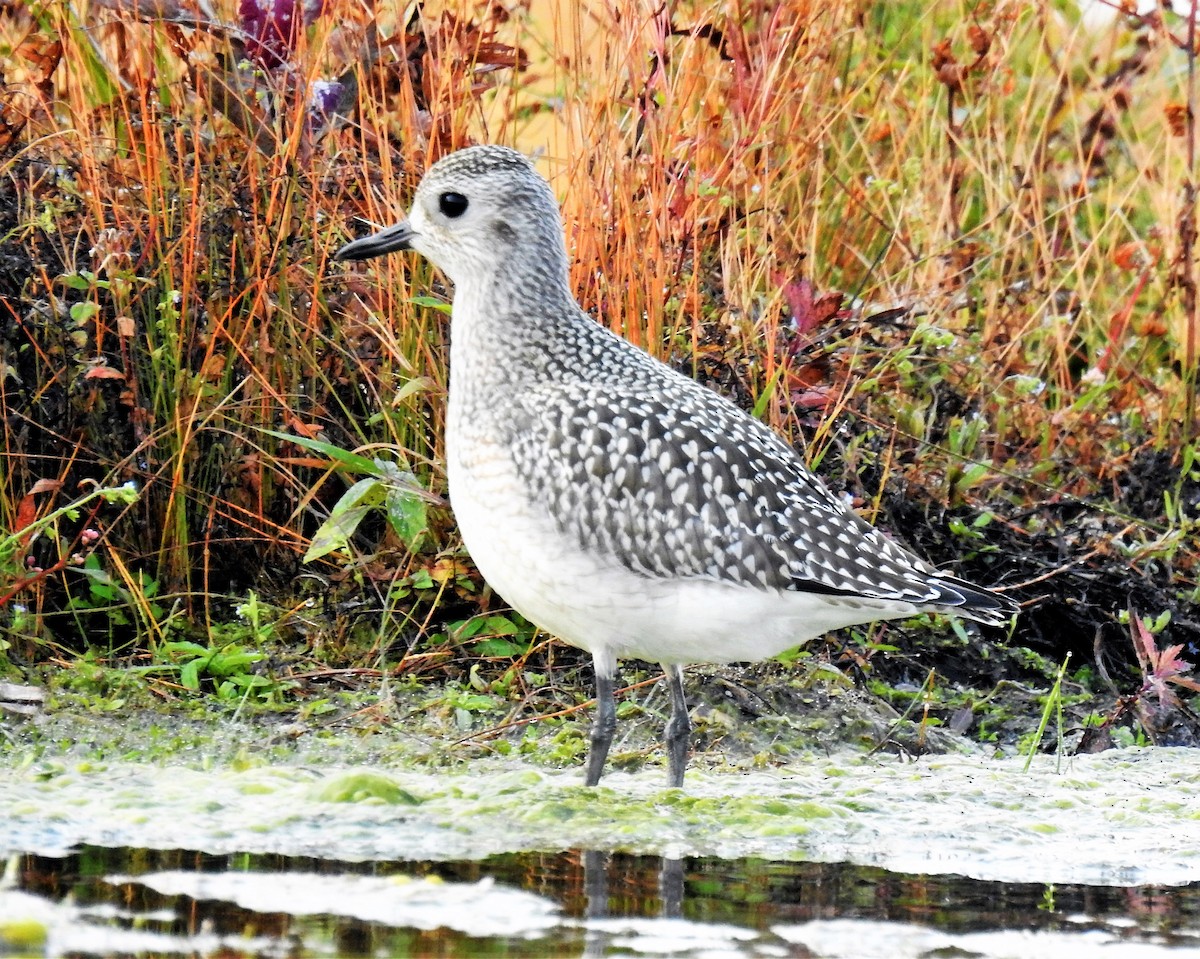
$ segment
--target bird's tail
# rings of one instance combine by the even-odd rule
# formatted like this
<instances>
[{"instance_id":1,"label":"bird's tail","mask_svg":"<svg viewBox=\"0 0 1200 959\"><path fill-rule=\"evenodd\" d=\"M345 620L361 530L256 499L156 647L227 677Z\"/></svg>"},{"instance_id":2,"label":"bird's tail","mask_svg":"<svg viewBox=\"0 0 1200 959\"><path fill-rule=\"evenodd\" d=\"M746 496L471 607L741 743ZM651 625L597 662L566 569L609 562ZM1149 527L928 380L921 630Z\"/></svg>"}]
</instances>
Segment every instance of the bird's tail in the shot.
<instances>
[{"instance_id":1,"label":"bird's tail","mask_svg":"<svg viewBox=\"0 0 1200 959\"><path fill-rule=\"evenodd\" d=\"M941 576L937 583L944 588L943 593L936 605L940 610L993 626L1004 626L1018 613L1019 607L1016 601L1007 596L969 583L951 576Z\"/></svg>"}]
</instances>

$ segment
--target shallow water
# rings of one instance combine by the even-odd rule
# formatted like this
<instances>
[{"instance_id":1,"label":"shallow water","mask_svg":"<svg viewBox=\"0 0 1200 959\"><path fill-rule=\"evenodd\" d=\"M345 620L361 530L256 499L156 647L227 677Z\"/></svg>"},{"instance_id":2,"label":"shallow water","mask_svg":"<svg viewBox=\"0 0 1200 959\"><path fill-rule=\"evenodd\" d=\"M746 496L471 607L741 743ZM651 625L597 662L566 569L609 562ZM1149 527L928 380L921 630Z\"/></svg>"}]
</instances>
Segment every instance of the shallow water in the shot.
<instances>
[{"instance_id":1,"label":"shallow water","mask_svg":"<svg viewBox=\"0 0 1200 959\"><path fill-rule=\"evenodd\" d=\"M130 764L29 764L0 779L0 852L9 862L0 891L0 954L440 955L916 956L958 954L1019 957L1200 955L1200 756L1189 750L1131 750L1071 760L1060 772L1052 759L1039 759L1027 776L1022 761L941 756L910 763L852 755L824 757L781 773L689 775L686 790L663 789L653 773L613 774L598 791L581 788L578 775L482 761L467 773L283 766L210 770Z\"/></svg>"},{"instance_id":2,"label":"shallow water","mask_svg":"<svg viewBox=\"0 0 1200 959\"><path fill-rule=\"evenodd\" d=\"M0 891L0 929L18 906L42 917L50 933L46 955L161 954L408 956L512 955L920 956L954 947L982 956L1072 956L1099 948L1104 956L1181 955L1200 951L1200 888L1055 886L985 882L952 876L918 876L842 864L778 863L761 860L688 859L666 865L658 857L573 853L500 855L476 862L358 863L252 855L208 856L197 852L88 848L63 858L17 856L10 876L20 890Z\"/></svg>"}]
</instances>

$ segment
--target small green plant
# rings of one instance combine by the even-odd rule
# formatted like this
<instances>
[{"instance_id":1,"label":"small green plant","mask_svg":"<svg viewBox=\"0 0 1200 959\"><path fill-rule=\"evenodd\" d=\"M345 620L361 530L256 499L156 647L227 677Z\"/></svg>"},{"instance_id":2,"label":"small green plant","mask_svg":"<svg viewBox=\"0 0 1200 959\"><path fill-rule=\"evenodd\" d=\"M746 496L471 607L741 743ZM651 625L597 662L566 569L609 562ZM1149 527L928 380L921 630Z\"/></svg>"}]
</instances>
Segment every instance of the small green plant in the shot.
<instances>
[{"instance_id":1,"label":"small green plant","mask_svg":"<svg viewBox=\"0 0 1200 959\"><path fill-rule=\"evenodd\" d=\"M470 730L475 726L476 718L492 712L504 705L505 701L497 695L479 691L469 682L459 689L446 688L437 700L430 701L429 706L435 705L451 710L457 727L461 730Z\"/></svg>"},{"instance_id":2,"label":"small green plant","mask_svg":"<svg viewBox=\"0 0 1200 959\"><path fill-rule=\"evenodd\" d=\"M162 644L160 652L169 664L177 666L180 684L189 690L200 691L202 678L209 678L215 683L218 696L223 699L230 699L251 691L261 691L274 684L269 678L252 673L248 668L265 659L264 654L247 648L235 642L205 646L189 640L173 640Z\"/></svg>"},{"instance_id":3,"label":"small green plant","mask_svg":"<svg viewBox=\"0 0 1200 959\"><path fill-rule=\"evenodd\" d=\"M959 518L949 518L948 525L950 531L956 536L975 544L979 544L970 555L974 555L980 552L988 552L995 551L998 547L986 543L983 531L995 518L991 512L985 511L969 523Z\"/></svg>"},{"instance_id":4,"label":"small green plant","mask_svg":"<svg viewBox=\"0 0 1200 959\"><path fill-rule=\"evenodd\" d=\"M917 727L917 749L924 749L927 728L941 724L939 720L930 716L930 708L937 698L936 685L936 671L930 669L922 686L915 690L905 690L904 695L910 699L902 714L889 728L886 734L876 742L867 755L873 754L893 740L896 733L911 723L910 716L920 704L922 711L922 718ZM877 695L884 693L886 688L883 684L873 683L869 685ZM889 690L894 695L900 691Z\"/></svg>"},{"instance_id":5,"label":"small green plant","mask_svg":"<svg viewBox=\"0 0 1200 959\"><path fill-rule=\"evenodd\" d=\"M376 511L383 511L392 529L408 549L417 551L428 533L428 505L443 505L443 501L420 485L403 460L394 462L379 458L370 459L323 441L266 430L271 435L330 457L337 471L363 475L340 498L313 537L303 561L310 562L336 551L348 548L351 539L365 517Z\"/></svg>"},{"instance_id":6,"label":"small green plant","mask_svg":"<svg viewBox=\"0 0 1200 959\"><path fill-rule=\"evenodd\" d=\"M1038 910L1052 913L1056 911L1056 889L1055 885L1051 883L1046 885L1043 891L1041 901L1037 906Z\"/></svg>"},{"instance_id":7,"label":"small green plant","mask_svg":"<svg viewBox=\"0 0 1200 959\"><path fill-rule=\"evenodd\" d=\"M1056 716L1057 742L1056 756L1059 764L1056 768L1060 771L1063 752L1063 707L1062 684L1070 658L1069 652L1059 668L1053 685L1043 701L1043 710L1037 730L1027 743L1026 761L1022 772L1028 772L1053 712Z\"/></svg>"},{"instance_id":8,"label":"small green plant","mask_svg":"<svg viewBox=\"0 0 1200 959\"><path fill-rule=\"evenodd\" d=\"M89 522L70 538L55 535L56 559L50 566L41 567L34 564L30 551L38 540L57 531L58 524L64 521L75 523L79 520L85 506L94 505L89 520L94 518L101 502L131 505L139 498L136 487L130 483L115 487L102 487L97 484L88 492L36 519L34 496L47 492L57 492L62 484L56 481L38 481L19 504L15 529L0 537L0 607L6 605L14 596L55 572L70 566L84 567L102 536Z\"/></svg>"},{"instance_id":9,"label":"small green plant","mask_svg":"<svg viewBox=\"0 0 1200 959\"><path fill-rule=\"evenodd\" d=\"M62 690L84 697L88 710L117 711L127 706L131 701L137 702L146 700L147 680L164 671L160 664L113 667L106 656L90 647L71 662L71 668L62 674Z\"/></svg>"},{"instance_id":10,"label":"small green plant","mask_svg":"<svg viewBox=\"0 0 1200 959\"><path fill-rule=\"evenodd\" d=\"M535 629L527 623L514 621L515 615L485 614L463 621L448 624L449 635L456 643L469 642L474 654L485 657L516 657L528 651Z\"/></svg>"},{"instance_id":11,"label":"small green plant","mask_svg":"<svg viewBox=\"0 0 1200 959\"><path fill-rule=\"evenodd\" d=\"M77 594L72 596L67 607L76 611L105 612L113 626L130 626L139 614L145 614L151 622L160 623L166 614L161 604L155 601L160 589L159 582L142 571L132 574L131 587L127 586L102 567L98 555L92 552L78 569L86 578L88 591L86 596Z\"/></svg>"},{"instance_id":12,"label":"small green plant","mask_svg":"<svg viewBox=\"0 0 1200 959\"><path fill-rule=\"evenodd\" d=\"M273 616L275 610L261 602L255 590L250 590L245 602L237 606L235 611L239 618L245 622L250 634L249 638L256 644L260 644L269 639L274 637L277 631Z\"/></svg>"},{"instance_id":13,"label":"small green plant","mask_svg":"<svg viewBox=\"0 0 1200 959\"><path fill-rule=\"evenodd\" d=\"M260 705L276 704L293 683L277 678L259 666L267 660L266 645L278 639L277 610L262 602L253 590L235 611L240 621L211 626L207 642L186 638L173 638L163 642L156 649L155 664L144 668L146 672L174 674L185 689L198 692L210 686L221 701L239 705L250 702Z\"/></svg>"},{"instance_id":14,"label":"small green plant","mask_svg":"<svg viewBox=\"0 0 1200 959\"><path fill-rule=\"evenodd\" d=\"M148 595L142 590L136 598L126 589L118 599L120 587L107 580L96 551L105 538L98 517L102 505L111 503L128 507L136 502L139 494L133 483L110 487L92 484L88 491L38 517L37 496L62 491L61 481L38 480L18 503L13 530L0 535L0 609L6 634L39 643L43 641L43 623L34 603L13 601L25 595L33 596L52 575L76 572L84 576L89 586L89 601L112 611L111 624L128 625L127 614L157 616L162 611L151 607L148 597L153 595L153 583ZM9 638L0 638L0 656L13 646Z\"/></svg>"}]
</instances>

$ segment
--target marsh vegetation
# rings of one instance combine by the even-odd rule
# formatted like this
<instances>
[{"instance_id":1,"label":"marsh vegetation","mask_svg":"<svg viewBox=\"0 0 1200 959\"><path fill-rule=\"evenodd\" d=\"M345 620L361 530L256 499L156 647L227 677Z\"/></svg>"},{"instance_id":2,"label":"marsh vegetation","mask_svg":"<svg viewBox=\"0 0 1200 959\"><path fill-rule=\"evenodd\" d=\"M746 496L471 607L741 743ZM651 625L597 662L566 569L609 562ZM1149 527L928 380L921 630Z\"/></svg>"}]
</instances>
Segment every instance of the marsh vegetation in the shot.
<instances>
[{"instance_id":1,"label":"marsh vegetation","mask_svg":"<svg viewBox=\"0 0 1200 959\"><path fill-rule=\"evenodd\" d=\"M550 642L488 592L460 546L444 496L440 423L446 379L446 289L424 264L398 260L361 273L329 265L329 253L368 222L393 221L428 162L471 141L505 142L535 153L562 196L579 300L602 322L771 422L870 520L936 563L1018 597L1024 609L1009 636L939 621L848 630L753 671L704 673L700 743L771 764L771 748L734 746L750 719L866 699L882 718L862 724L814 719L814 730L858 728L867 747L945 749L946 734L1026 751L1196 742L1191 663L1199 651L1198 517L1194 27L1174 13L1004 2L647 5L431 4L388 9L334 3L216 6L173 0L105 0L86 6L30 0L0 5L6 91L0 123L0 366L4 463L0 497L0 679L52 688L57 702L115 710L159 704L235 716L282 713L297 729L391 725L398 687L483 751L525 749L571 764L578 754L558 738L587 699L582 657ZM643 694L655 675L632 671L624 711L661 707Z\"/></svg>"}]
</instances>

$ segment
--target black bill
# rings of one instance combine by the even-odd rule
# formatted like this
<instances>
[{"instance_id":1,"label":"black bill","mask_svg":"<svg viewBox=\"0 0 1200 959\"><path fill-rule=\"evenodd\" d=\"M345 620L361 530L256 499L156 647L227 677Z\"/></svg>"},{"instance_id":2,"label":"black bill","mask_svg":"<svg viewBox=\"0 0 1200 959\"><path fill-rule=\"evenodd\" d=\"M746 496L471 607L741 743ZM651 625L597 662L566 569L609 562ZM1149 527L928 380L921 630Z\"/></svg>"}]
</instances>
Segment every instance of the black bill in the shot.
<instances>
[{"instance_id":1,"label":"black bill","mask_svg":"<svg viewBox=\"0 0 1200 959\"><path fill-rule=\"evenodd\" d=\"M388 227L373 234L348 243L339 249L333 256L334 261L355 260L362 260L401 250L411 249L411 240L416 235L406 220L395 225Z\"/></svg>"}]
</instances>

